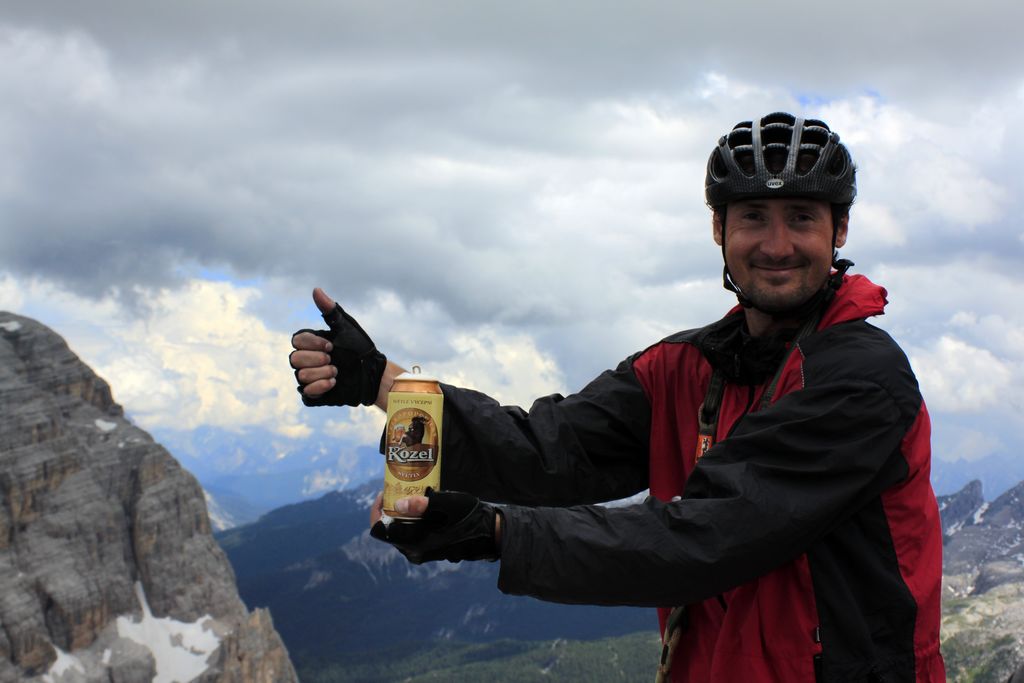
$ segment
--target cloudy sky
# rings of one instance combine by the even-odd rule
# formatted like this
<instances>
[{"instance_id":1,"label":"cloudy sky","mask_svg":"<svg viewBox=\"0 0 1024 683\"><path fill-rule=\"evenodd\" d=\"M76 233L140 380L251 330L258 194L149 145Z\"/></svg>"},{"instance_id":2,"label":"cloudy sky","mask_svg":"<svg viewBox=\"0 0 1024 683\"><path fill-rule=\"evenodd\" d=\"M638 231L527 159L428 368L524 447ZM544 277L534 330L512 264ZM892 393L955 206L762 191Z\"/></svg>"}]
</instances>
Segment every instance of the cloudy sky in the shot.
<instances>
[{"instance_id":1,"label":"cloudy sky","mask_svg":"<svg viewBox=\"0 0 1024 683\"><path fill-rule=\"evenodd\" d=\"M803 3L533 2L188 0L158 4L103 0L5 2L0 15L0 306L53 326L108 381L132 418L206 474L304 468L307 494L356 481L376 470L364 462L382 420L373 410L302 409L286 362L291 331L319 322L309 292L320 285L353 313L392 359L520 403L546 393L571 391L623 357L674 331L707 323L731 306L702 195L704 164L717 138L738 121L781 109L826 119L842 136L859 164L860 193L844 255L889 289L890 309L880 321L910 354L936 422L935 455L946 461L1018 454L1024 438L1023 212L1024 53L1016 48L1024 10L1012 2L859 2L832 12Z\"/></svg>"}]
</instances>

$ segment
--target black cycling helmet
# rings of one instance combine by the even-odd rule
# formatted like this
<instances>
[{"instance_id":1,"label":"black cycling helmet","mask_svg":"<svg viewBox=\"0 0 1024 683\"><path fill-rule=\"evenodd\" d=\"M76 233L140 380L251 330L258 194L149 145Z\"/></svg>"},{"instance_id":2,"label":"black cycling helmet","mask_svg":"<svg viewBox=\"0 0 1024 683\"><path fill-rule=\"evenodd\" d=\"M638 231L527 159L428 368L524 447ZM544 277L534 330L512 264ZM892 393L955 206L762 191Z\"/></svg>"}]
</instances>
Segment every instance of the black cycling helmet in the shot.
<instances>
[{"instance_id":1,"label":"black cycling helmet","mask_svg":"<svg viewBox=\"0 0 1024 683\"><path fill-rule=\"evenodd\" d=\"M708 206L715 207L743 199L797 196L823 200L836 204L851 204L856 194L855 166L847 149L824 121L798 118L783 111L763 116L756 124L750 121L739 123L725 136L720 139L708 162L705 193Z\"/></svg>"}]
</instances>

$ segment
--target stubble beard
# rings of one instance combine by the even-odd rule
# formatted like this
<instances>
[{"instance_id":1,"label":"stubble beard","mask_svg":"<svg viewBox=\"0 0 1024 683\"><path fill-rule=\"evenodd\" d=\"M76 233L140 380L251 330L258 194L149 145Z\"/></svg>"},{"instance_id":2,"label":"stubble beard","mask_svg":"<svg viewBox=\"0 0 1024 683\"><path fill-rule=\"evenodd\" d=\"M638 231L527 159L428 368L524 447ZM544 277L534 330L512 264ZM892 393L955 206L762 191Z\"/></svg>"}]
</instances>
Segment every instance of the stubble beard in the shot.
<instances>
[{"instance_id":1,"label":"stubble beard","mask_svg":"<svg viewBox=\"0 0 1024 683\"><path fill-rule=\"evenodd\" d=\"M789 288L783 289L767 286L752 285L748 288L742 288L743 295L751 302L753 308L771 315L782 315L797 310L824 288L827 279L827 274L816 284L803 279L795 289Z\"/></svg>"}]
</instances>

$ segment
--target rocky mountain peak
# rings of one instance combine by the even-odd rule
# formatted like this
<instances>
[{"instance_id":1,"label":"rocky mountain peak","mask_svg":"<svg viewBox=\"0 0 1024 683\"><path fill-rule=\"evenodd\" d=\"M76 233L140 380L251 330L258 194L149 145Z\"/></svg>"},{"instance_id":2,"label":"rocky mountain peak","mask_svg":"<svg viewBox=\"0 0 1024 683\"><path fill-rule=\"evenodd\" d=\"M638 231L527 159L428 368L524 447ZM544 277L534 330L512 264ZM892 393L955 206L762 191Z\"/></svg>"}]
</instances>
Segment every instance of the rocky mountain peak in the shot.
<instances>
[{"instance_id":1,"label":"rocky mountain peak","mask_svg":"<svg viewBox=\"0 0 1024 683\"><path fill-rule=\"evenodd\" d=\"M295 681L296 677L283 645L265 611L248 612L238 595L231 567L212 537L203 494L196 481L152 437L126 419L108 384L83 363L58 334L31 319L0 312L0 523L0 681L116 681L126 683L169 679L174 673L187 671L191 681ZM160 644L148 642L144 634L162 633Z\"/></svg>"},{"instance_id":2,"label":"rocky mountain peak","mask_svg":"<svg viewBox=\"0 0 1024 683\"><path fill-rule=\"evenodd\" d=\"M944 532L944 574L947 593L959 596L984 594L995 588L1009 584L1024 583L1024 536L1020 533L1024 525L1024 481L1008 490L992 502L986 502L982 495L980 482L973 481L958 492L938 499Z\"/></svg>"},{"instance_id":3,"label":"rocky mountain peak","mask_svg":"<svg viewBox=\"0 0 1024 683\"><path fill-rule=\"evenodd\" d=\"M983 523L996 527L1015 529L1024 528L1024 483L1023 481L1000 496L987 507L982 516Z\"/></svg>"},{"instance_id":4,"label":"rocky mountain peak","mask_svg":"<svg viewBox=\"0 0 1024 683\"><path fill-rule=\"evenodd\" d=\"M959 491L953 494L945 496L939 496L938 500L943 533L948 534L957 530L970 522L975 514L985 503L981 480L972 480Z\"/></svg>"}]
</instances>

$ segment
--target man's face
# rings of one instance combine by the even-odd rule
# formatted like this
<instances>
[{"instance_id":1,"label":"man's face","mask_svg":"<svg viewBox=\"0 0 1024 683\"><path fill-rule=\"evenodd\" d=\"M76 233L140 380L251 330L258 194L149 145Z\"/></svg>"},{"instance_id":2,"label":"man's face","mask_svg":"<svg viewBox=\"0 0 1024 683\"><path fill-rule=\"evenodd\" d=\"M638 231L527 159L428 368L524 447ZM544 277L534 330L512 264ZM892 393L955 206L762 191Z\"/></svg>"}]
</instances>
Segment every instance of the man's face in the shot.
<instances>
[{"instance_id":1,"label":"man's face","mask_svg":"<svg viewBox=\"0 0 1024 683\"><path fill-rule=\"evenodd\" d=\"M783 313L802 304L822 288L830 272L833 228L830 204L826 201L797 198L755 199L730 203L726 210L725 241L725 257L732 279L756 308L767 313ZM836 247L844 246L848 222L844 217L836 233ZM716 217L714 221L714 239L721 246L723 237L722 226Z\"/></svg>"}]
</instances>

